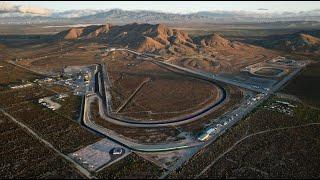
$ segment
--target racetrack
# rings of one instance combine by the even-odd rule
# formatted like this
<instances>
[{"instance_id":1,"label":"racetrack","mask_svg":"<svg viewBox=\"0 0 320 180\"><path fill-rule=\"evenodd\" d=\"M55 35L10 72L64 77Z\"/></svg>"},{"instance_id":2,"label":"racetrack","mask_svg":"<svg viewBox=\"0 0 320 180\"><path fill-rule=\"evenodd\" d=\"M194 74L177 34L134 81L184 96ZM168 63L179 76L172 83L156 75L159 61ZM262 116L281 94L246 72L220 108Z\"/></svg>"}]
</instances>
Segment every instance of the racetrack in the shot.
<instances>
[{"instance_id":1,"label":"racetrack","mask_svg":"<svg viewBox=\"0 0 320 180\"><path fill-rule=\"evenodd\" d=\"M254 68L250 70L250 73L257 76L268 77L280 77L289 72L287 71L289 70L285 69L276 67L257 67L259 68Z\"/></svg>"},{"instance_id":2,"label":"racetrack","mask_svg":"<svg viewBox=\"0 0 320 180\"><path fill-rule=\"evenodd\" d=\"M207 105L193 112L183 115L171 118L162 119L158 120L154 120L150 121L150 120L137 119L130 117L126 117L111 113L104 113L103 117L109 121L112 119L112 123L124 125L129 126L133 126L137 127L141 126L145 127L168 126L178 125L191 122L196 120L209 114L213 111L226 100L227 95L226 91L222 86L211 80L207 78L199 77L199 74L195 75L189 72L183 72L180 70L169 67L164 64L160 64L161 66L166 68L167 70L172 71L179 74L183 74L185 76L189 76L211 84L215 89L218 93L218 98L211 102ZM110 92L108 92L106 87L105 93L102 98L103 100L107 96L111 97ZM105 80L108 80L107 74L103 74ZM101 108L110 109L107 107L99 107ZM102 80L98 82L103 82ZM106 82L109 84L111 82ZM99 86L104 86L103 84Z\"/></svg>"}]
</instances>

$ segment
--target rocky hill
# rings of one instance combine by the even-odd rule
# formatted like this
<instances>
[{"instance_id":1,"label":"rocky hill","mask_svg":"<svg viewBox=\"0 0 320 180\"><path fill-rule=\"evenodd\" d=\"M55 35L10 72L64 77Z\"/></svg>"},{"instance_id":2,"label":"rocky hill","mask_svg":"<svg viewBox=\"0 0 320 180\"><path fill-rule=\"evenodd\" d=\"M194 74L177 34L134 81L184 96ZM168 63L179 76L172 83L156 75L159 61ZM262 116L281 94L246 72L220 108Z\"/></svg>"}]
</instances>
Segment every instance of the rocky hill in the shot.
<instances>
[{"instance_id":1,"label":"rocky hill","mask_svg":"<svg viewBox=\"0 0 320 180\"><path fill-rule=\"evenodd\" d=\"M170 28L162 24L150 24L142 23L144 24L132 23L133 24L119 25L112 25L108 24L104 25L98 25L83 27L72 28L54 35L49 39L57 41L77 41L96 40L100 43L104 43L112 47L124 47L136 50L140 52L163 52L175 54L178 53L185 54L198 52L199 48L206 49L213 49L217 51L222 50L233 50L246 48L246 49L254 47L254 46L234 41L231 41L216 33L208 35L195 37L191 38L185 31Z\"/></svg>"},{"instance_id":2,"label":"rocky hill","mask_svg":"<svg viewBox=\"0 0 320 180\"><path fill-rule=\"evenodd\" d=\"M174 29L169 28L162 24L141 24L134 23L121 26L113 26L109 24L105 25L97 25L84 27L80 27L72 28L54 35L49 39L57 41L66 40L93 40L95 39L104 42L110 46L125 47L135 49L139 51L150 52L159 51L163 49L170 49L173 51L192 51L197 47L193 44L193 40L189 37L187 33Z\"/></svg>"},{"instance_id":3,"label":"rocky hill","mask_svg":"<svg viewBox=\"0 0 320 180\"><path fill-rule=\"evenodd\" d=\"M95 25L84 27L77 27L69 29L65 31L63 31L53 36L51 39L56 40L70 40L85 39L89 39L96 38L102 34L108 32L110 28L110 27L109 23L108 25Z\"/></svg>"},{"instance_id":4,"label":"rocky hill","mask_svg":"<svg viewBox=\"0 0 320 180\"><path fill-rule=\"evenodd\" d=\"M222 35L217 33L212 34L203 36L196 37L195 40L194 38L195 43L204 47L224 48L229 48L234 45L233 44L232 42L222 37Z\"/></svg>"},{"instance_id":5,"label":"rocky hill","mask_svg":"<svg viewBox=\"0 0 320 180\"><path fill-rule=\"evenodd\" d=\"M276 49L284 51L300 53L319 53L320 51L320 40L319 38L309 34L306 34L309 32L299 32L293 34L274 36L265 38L265 40L257 43L260 45L269 48ZM315 35L319 34L319 32L317 33L314 31L311 32Z\"/></svg>"}]
</instances>

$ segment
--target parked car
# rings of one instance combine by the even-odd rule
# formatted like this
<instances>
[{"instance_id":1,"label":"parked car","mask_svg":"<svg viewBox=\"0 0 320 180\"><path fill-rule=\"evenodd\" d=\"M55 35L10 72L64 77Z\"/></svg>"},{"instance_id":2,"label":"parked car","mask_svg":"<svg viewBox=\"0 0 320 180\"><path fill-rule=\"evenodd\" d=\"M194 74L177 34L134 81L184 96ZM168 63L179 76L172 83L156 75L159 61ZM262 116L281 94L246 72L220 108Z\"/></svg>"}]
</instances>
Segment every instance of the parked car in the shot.
<instances>
[{"instance_id":1,"label":"parked car","mask_svg":"<svg viewBox=\"0 0 320 180\"><path fill-rule=\"evenodd\" d=\"M120 155L124 153L124 149L122 148L116 147L118 148L113 148L111 151L112 154L115 155Z\"/></svg>"}]
</instances>

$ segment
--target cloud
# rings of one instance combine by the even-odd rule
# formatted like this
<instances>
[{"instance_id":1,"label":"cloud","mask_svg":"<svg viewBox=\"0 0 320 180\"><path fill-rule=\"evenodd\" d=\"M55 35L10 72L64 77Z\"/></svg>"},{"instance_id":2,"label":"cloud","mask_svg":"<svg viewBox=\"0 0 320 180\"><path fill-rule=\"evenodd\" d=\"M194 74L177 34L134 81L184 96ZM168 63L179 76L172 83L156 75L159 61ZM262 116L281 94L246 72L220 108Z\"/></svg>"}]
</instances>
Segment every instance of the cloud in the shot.
<instances>
[{"instance_id":1,"label":"cloud","mask_svg":"<svg viewBox=\"0 0 320 180\"><path fill-rule=\"evenodd\" d=\"M19 12L24 13L38 14L45 15L51 14L52 11L48 9L36 7L28 6L19 6L18 9Z\"/></svg>"},{"instance_id":2,"label":"cloud","mask_svg":"<svg viewBox=\"0 0 320 180\"><path fill-rule=\"evenodd\" d=\"M0 2L0 11L1 13L10 12L15 12L17 8L13 4L6 2Z\"/></svg>"},{"instance_id":3,"label":"cloud","mask_svg":"<svg viewBox=\"0 0 320 180\"><path fill-rule=\"evenodd\" d=\"M15 5L11 3L7 2L0 2L0 13L27 13L41 15L50 15L52 12L52 10L44 8L37 7L31 6L21 6Z\"/></svg>"},{"instance_id":4,"label":"cloud","mask_svg":"<svg viewBox=\"0 0 320 180\"><path fill-rule=\"evenodd\" d=\"M260 8L256 10L263 11L269 10L270 9L263 8Z\"/></svg>"}]
</instances>

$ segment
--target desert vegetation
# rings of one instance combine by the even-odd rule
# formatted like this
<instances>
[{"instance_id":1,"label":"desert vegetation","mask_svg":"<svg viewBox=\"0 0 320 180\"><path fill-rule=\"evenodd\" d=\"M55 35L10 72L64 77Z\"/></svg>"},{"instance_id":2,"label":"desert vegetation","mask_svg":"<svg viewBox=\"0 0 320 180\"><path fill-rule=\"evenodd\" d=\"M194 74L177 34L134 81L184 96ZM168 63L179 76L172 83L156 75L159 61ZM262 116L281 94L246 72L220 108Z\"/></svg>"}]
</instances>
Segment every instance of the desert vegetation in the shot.
<instances>
[{"instance_id":1,"label":"desert vegetation","mask_svg":"<svg viewBox=\"0 0 320 180\"><path fill-rule=\"evenodd\" d=\"M80 124L76 123L74 120L68 119L41 106L41 105L30 102L28 103L13 107L7 110L9 113L19 121L23 123L35 131L37 134L51 143L58 149L65 153L70 153L75 151L85 146L95 142L103 138L94 134L80 126Z\"/></svg>"},{"instance_id":2,"label":"desert vegetation","mask_svg":"<svg viewBox=\"0 0 320 180\"><path fill-rule=\"evenodd\" d=\"M31 177L38 178L84 178L79 172L72 167L72 165L67 162L61 157L52 150L48 148L43 144L39 141L34 138L21 128L9 119L2 114L0 114L0 145L1 151L0 176L3 178L27 178Z\"/></svg>"},{"instance_id":3,"label":"desert vegetation","mask_svg":"<svg viewBox=\"0 0 320 180\"><path fill-rule=\"evenodd\" d=\"M156 179L161 175L162 169L154 164L135 154L136 153L132 153L126 157L122 159L118 162L108 167L97 173L97 177L101 178L122 179L128 179L126 178L133 179L137 178L139 179L143 178L152 179Z\"/></svg>"},{"instance_id":4,"label":"desert vegetation","mask_svg":"<svg viewBox=\"0 0 320 180\"><path fill-rule=\"evenodd\" d=\"M311 123L319 123L319 113L320 114L319 110L313 109L298 103L293 103L298 106L295 108L293 117L277 112L272 111L265 107L268 104L278 99L274 98L264 103L257 108L244 119L240 121L237 125L218 138L216 142L209 145L196 154L183 166L170 176L172 178L192 178L199 174L203 169L225 152L237 142L249 135L260 132L280 128L296 126L302 126ZM246 141L244 141L246 145L241 146L242 142L238 145L246 148L241 149L242 153L236 153L240 151L229 153L237 157L244 155L243 157L252 157L243 159L238 167L244 164L254 161L254 158L258 158L268 160L264 167L267 168L267 164L276 163L280 161L277 157L281 156L281 153L286 153L280 147L290 148L290 146L295 149L308 152L309 150L309 146L304 146L304 143L311 143L313 140L306 142L301 138L299 132L308 132L306 135L312 138L318 137L317 130L312 130L308 131L305 129L300 130L297 127L297 131L285 131L273 132L269 137L268 134L262 134L256 137L254 136ZM243 177L262 177L261 173L251 174L244 174L247 172L244 168L241 172L235 170L233 174L231 173L235 164L231 163L232 166L224 161L220 165L217 161L217 165L210 167L206 176L204 173L203 177L212 177L209 175L214 175L214 177L233 177L238 172L240 176L242 172ZM280 169L269 176L278 178L286 175L285 174L294 176L293 172L285 168L291 165L285 163L280 172ZM261 155L261 149L265 152L273 152L275 158L268 158L268 154ZM304 160L296 156L295 162L298 164L305 164ZM317 160L314 156L312 161L309 157L309 162L316 164ZM299 172L301 177L306 173L301 168ZM259 169L261 164L255 163L257 167L253 166L251 167ZM280 141L274 146L270 146L273 142ZM287 155L288 159L282 159L286 162L291 161ZM285 133L283 139L281 139L281 133ZM292 142L297 142L296 146L292 146ZM309 152L311 153L317 152L313 149ZM290 167L293 169L298 167L297 165ZM221 168L215 169L218 165L222 166ZM261 142L259 137L265 139ZM309 127L312 128L316 128L319 126ZM230 156L221 158L225 159ZM278 144L282 141L282 145Z\"/></svg>"},{"instance_id":5,"label":"desert vegetation","mask_svg":"<svg viewBox=\"0 0 320 180\"><path fill-rule=\"evenodd\" d=\"M303 72L296 77L283 88L282 92L294 95L301 99L304 102L312 106L316 107L320 107L320 93L319 95L320 90L320 86L318 82L320 77L320 64L318 63L313 63L315 64L311 64L304 69Z\"/></svg>"}]
</instances>

